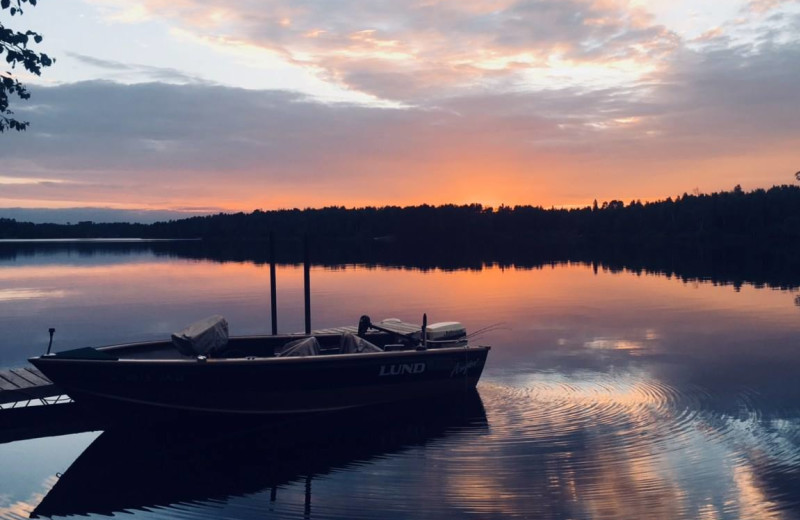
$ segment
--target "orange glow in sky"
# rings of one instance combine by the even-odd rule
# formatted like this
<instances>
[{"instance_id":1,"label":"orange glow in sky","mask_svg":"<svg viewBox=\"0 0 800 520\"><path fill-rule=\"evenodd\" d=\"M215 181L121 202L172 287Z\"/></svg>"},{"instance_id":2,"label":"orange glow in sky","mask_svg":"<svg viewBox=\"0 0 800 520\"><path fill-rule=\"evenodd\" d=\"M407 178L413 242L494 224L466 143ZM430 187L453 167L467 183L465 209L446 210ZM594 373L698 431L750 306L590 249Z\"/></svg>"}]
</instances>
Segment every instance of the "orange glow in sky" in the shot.
<instances>
[{"instance_id":1,"label":"orange glow in sky","mask_svg":"<svg viewBox=\"0 0 800 520\"><path fill-rule=\"evenodd\" d=\"M366 3L332 15L333 6L281 0L207 3L145 0L135 5L114 0L79 0L27 8L23 22L46 36L40 48L59 60L40 77L24 77L34 94L29 102L13 101L12 109L32 124L28 132L1 136L0 209L85 207L206 212L315 207L468 203L570 207L590 205L593 200L658 200L688 192L729 190L738 184L747 190L794 182L800 138L800 105L796 101L796 86L800 81L800 8L796 2L748 0L719 3L566 0L542 4L520 0L493 2L404 2L381 7Z\"/></svg>"}]
</instances>

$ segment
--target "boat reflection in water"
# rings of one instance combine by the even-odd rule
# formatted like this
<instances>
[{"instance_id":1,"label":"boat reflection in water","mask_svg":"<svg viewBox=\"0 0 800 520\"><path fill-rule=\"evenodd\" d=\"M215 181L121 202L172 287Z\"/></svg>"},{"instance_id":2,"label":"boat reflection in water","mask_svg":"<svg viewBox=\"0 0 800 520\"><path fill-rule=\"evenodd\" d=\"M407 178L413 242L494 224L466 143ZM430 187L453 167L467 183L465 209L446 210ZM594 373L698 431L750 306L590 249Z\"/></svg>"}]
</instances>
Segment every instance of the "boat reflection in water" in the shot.
<instances>
[{"instance_id":1,"label":"boat reflection in water","mask_svg":"<svg viewBox=\"0 0 800 520\"><path fill-rule=\"evenodd\" d=\"M479 394L473 390L454 398L413 401L393 406L310 416L270 423L252 419L212 426L209 422L162 426L148 429L131 429L129 424L108 428L73 462L31 514L32 518L59 516L99 514L108 515L126 510L144 510L154 507L210 501L218 504L234 497L270 490L270 501L280 501L278 487L305 479L305 509L311 511L311 478L374 460L462 432L484 432L488 430L486 415Z\"/></svg>"}]
</instances>

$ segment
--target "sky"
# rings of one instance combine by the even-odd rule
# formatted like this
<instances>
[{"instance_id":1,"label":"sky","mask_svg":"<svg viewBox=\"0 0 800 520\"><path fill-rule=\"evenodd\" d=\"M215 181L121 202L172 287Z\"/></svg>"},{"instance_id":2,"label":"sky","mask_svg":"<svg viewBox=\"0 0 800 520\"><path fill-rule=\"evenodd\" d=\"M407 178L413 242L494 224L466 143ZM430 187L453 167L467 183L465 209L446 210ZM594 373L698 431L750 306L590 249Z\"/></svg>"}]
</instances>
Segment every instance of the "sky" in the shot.
<instances>
[{"instance_id":1,"label":"sky","mask_svg":"<svg viewBox=\"0 0 800 520\"><path fill-rule=\"evenodd\" d=\"M35 30L45 37L35 49L57 59L39 78L16 71L32 93L30 101L12 100L12 111L31 124L27 132L0 134L0 215L37 217L39 209L91 208L110 221L113 215L162 215L316 207L468 203L576 207L607 200L656 200L681 194L791 184L800 165L800 0L404 0L137 0L41 0L19 17L0 12L6 27Z\"/></svg>"}]
</instances>

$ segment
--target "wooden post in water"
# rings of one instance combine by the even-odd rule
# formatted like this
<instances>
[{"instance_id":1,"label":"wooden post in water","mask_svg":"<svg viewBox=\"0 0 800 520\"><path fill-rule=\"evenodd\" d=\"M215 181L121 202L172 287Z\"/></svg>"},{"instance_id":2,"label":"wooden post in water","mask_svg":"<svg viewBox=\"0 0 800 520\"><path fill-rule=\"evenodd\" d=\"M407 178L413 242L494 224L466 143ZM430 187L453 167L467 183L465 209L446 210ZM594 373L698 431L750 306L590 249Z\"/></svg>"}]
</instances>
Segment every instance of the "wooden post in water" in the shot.
<instances>
[{"instance_id":1,"label":"wooden post in water","mask_svg":"<svg viewBox=\"0 0 800 520\"><path fill-rule=\"evenodd\" d=\"M304 518L311 518L311 487L312 479L311 475L307 475L305 483L305 490L304 513Z\"/></svg>"},{"instance_id":2,"label":"wooden post in water","mask_svg":"<svg viewBox=\"0 0 800 520\"><path fill-rule=\"evenodd\" d=\"M270 273L271 320L271 329L272 335L277 335L277 308L276 285L276 271L275 248L275 241L274 232L270 231L269 236Z\"/></svg>"},{"instance_id":3,"label":"wooden post in water","mask_svg":"<svg viewBox=\"0 0 800 520\"><path fill-rule=\"evenodd\" d=\"M305 334L311 334L311 320L310 297L310 266L309 243L308 233L305 234L304 241L304 291L305 313Z\"/></svg>"}]
</instances>

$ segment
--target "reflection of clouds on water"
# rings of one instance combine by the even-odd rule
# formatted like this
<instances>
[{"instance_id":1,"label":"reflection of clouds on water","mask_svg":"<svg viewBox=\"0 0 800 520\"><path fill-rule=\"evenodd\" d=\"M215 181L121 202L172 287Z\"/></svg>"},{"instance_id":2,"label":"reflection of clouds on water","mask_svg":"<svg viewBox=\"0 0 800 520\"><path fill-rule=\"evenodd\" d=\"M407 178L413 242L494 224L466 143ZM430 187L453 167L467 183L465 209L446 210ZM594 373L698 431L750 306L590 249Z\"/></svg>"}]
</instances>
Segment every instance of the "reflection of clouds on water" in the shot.
<instances>
[{"instance_id":1,"label":"reflection of clouds on water","mask_svg":"<svg viewBox=\"0 0 800 520\"><path fill-rule=\"evenodd\" d=\"M59 480L56 474L64 471L77 456L98 436L99 432L83 433L27 440L0 444L0 519L17 520L28 517L35 507Z\"/></svg>"},{"instance_id":2,"label":"reflection of clouds on water","mask_svg":"<svg viewBox=\"0 0 800 520\"><path fill-rule=\"evenodd\" d=\"M314 268L312 283L315 327L355 323L364 312L413 320L424 310L436 320L459 319L473 332L493 322L507 325L487 332L479 341L493 346L480 387L490 426L455 426L442 435L406 433L399 449L396 432L374 442L380 448L314 475L312 518L453 518L471 511L478 518L771 518L800 513L800 399L797 313L799 294L744 285L739 293L706 281L690 287L681 278L601 271L596 275L586 265L566 264L529 270L485 266L481 271L425 272L378 267ZM238 335L264 331L268 289L268 268L247 262L213 263L127 251L119 256L108 251L91 256L63 252L57 257L39 254L4 261L12 267L0 271L0 286L34 290L42 293L7 292L0 314L3 365L16 365L47 347L47 325L57 327L58 348L164 337L200 316L222 312ZM69 442L52 439L0 448L0 518L20 518L41 492L45 476L64 470L97 434ZM271 502L269 488L242 496L163 507L157 513L135 510L137 516L216 518L302 517L306 483L300 470L279 487L277 502ZM281 264L278 275L280 330L302 330L302 268ZM258 461L259 451L250 445L223 482L239 477L247 488L242 468L249 467L257 483L274 465L272 460ZM208 470L215 492L221 487L213 464ZM342 453L342 444L329 447L332 454ZM319 435L324 450L331 438ZM51 288L69 292L45 294Z\"/></svg>"},{"instance_id":3,"label":"reflection of clouds on water","mask_svg":"<svg viewBox=\"0 0 800 520\"><path fill-rule=\"evenodd\" d=\"M29 518L36 506L55 484L57 480L57 476L53 475L45 479L41 486L41 491L33 492L27 499L14 501L10 495L0 495L0 519L10 519Z\"/></svg>"},{"instance_id":4,"label":"reflection of clouds on water","mask_svg":"<svg viewBox=\"0 0 800 520\"><path fill-rule=\"evenodd\" d=\"M713 399L698 388L681 391L651 380L644 372L608 374L583 374L579 377L552 373L522 375L509 381L510 386L483 383L480 390L488 411L491 432L479 442L459 450L470 455L460 459L458 481L466 486L454 485L449 492L459 501L480 514L507 516L648 518L783 518L780 509L793 501L784 495L785 504L775 500L775 487L762 476L777 472L798 472L800 465L797 421L763 421L756 415L737 417L719 414L712 409Z\"/></svg>"},{"instance_id":5,"label":"reflection of clouds on water","mask_svg":"<svg viewBox=\"0 0 800 520\"><path fill-rule=\"evenodd\" d=\"M645 348L645 344L641 342L627 340L623 339L607 338L598 338L585 343L585 347L590 349L611 350L623 350L630 351L631 355L636 355L637 351L643 350Z\"/></svg>"},{"instance_id":6,"label":"reflection of clouds on water","mask_svg":"<svg viewBox=\"0 0 800 520\"><path fill-rule=\"evenodd\" d=\"M483 494L476 495L457 486L451 491L480 513L506 516L579 517L650 518L654 517L675 518L679 511L673 498L677 493L676 484L667 478L660 482L652 477L662 474L655 458L649 457L641 442L630 443L630 431L652 423L647 415L660 408L660 397L632 383L626 387L569 381L554 374L544 374L544 382L537 384L531 379L527 387L505 387L486 385L482 387L492 433L473 452L477 474L483 485Z\"/></svg>"},{"instance_id":7,"label":"reflection of clouds on water","mask_svg":"<svg viewBox=\"0 0 800 520\"><path fill-rule=\"evenodd\" d=\"M40 494L38 495L33 495L28 501L20 501L6 505L0 506L0 518L28 518L34 507L30 504L35 504L39 502L44 495Z\"/></svg>"},{"instance_id":8,"label":"reflection of clouds on water","mask_svg":"<svg viewBox=\"0 0 800 520\"><path fill-rule=\"evenodd\" d=\"M0 301L30 300L33 299L57 299L64 298L69 292L64 290L21 288L9 288L7 289L0 289Z\"/></svg>"},{"instance_id":9,"label":"reflection of clouds on water","mask_svg":"<svg viewBox=\"0 0 800 520\"><path fill-rule=\"evenodd\" d=\"M765 474L796 471L800 468L797 420L765 420L756 412L757 398L746 395L742 402L742 415L734 417L713 410L714 399L700 388L679 389L656 381L644 371L620 370L605 374L584 372L570 376L554 373L518 374L502 384L483 381L479 387L488 418L488 428L479 413L471 421L447 423L443 430L429 428L424 420L414 420L406 427L392 427L384 434L367 434L371 441L344 442L344 446L374 446L350 456L335 444L365 434L359 429L340 437L314 433L310 460L312 516L328 518L449 518L470 513L479 518L783 518L786 506ZM207 466L208 477L215 478L217 467L236 468L238 496L186 499L167 507L158 506L163 517L217 518L221 516L242 518L283 517L299 518L304 514L305 482L303 467L288 470L289 479L279 484L276 503L270 500L269 479L261 480L275 465L258 444L217 453L204 464L200 454L176 458L196 470ZM0 519L27 516L39 496L0 509ZM135 471L103 456L111 470L132 474L130 482L112 481L111 488L143 486ZM153 456L152 469L169 468L162 454ZM331 465L315 462L326 452L337 461ZM235 462L238 451L250 454L252 460ZM219 484L210 488L228 494L228 488ZM119 453L119 446L111 442L112 453ZM147 508L133 514L149 516ZM94 465L88 475L98 475Z\"/></svg>"},{"instance_id":10,"label":"reflection of clouds on water","mask_svg":"<svg viewBox=\"0 0 800 520\"><path fill-rule=\"evenodd\" d=\"M632 369L641 364L644 358L662 355L662 336L657 330L644 328L639 330L627 330L624 334L586 335L572 331L555 332L552 336L541 343L554 345L554 348L537 351L534 356L530 356L533 365L540 370L551 370L567 374L583 371L606 372L611 367L627 367Z\"/></svg>"}]
</instances>

